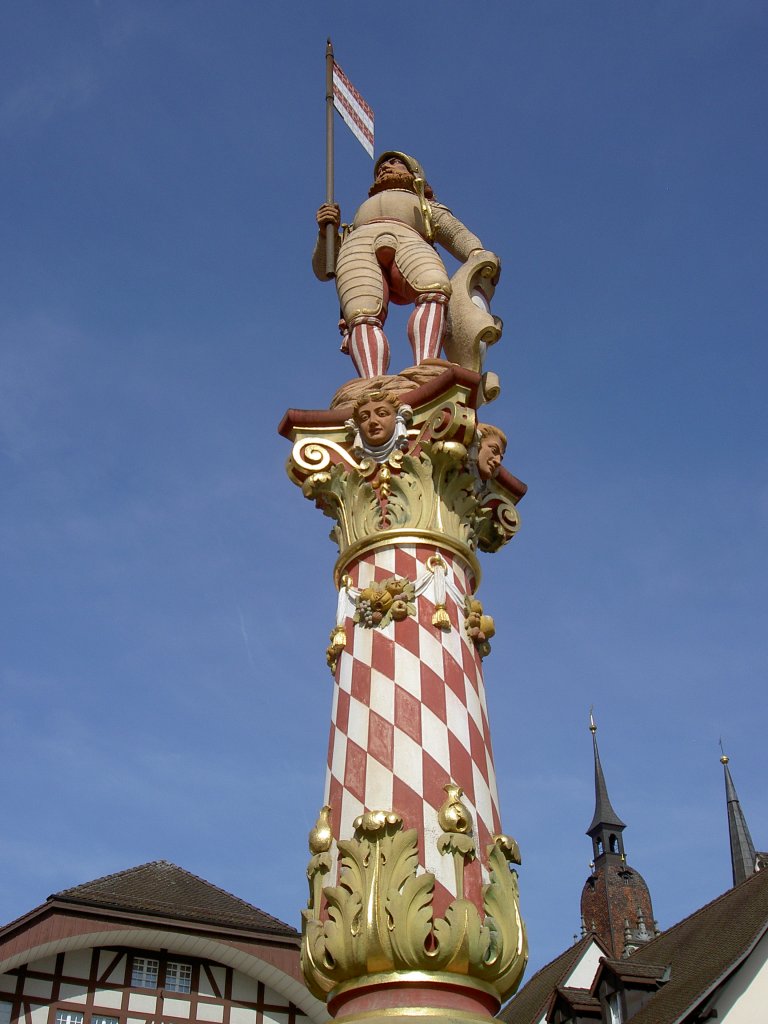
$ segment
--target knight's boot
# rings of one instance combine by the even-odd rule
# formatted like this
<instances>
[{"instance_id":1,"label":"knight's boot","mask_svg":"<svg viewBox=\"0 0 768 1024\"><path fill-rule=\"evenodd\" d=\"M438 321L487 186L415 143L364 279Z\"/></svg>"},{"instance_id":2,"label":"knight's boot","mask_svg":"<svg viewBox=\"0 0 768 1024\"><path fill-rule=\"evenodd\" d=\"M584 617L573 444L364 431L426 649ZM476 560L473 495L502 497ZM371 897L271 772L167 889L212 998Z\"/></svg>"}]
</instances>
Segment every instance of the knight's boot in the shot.
<instances>
[{"instance_id":1,"label":"knight's boot","mask_svg":"<svg viewBox=\"0 0 768 1024\"><path fill-rule=\"evenodd\" d=\"M359 376L363 378L371 378L386 374L389 365L390 355L389 344L383 330L381 318L365 317L357 320L351 325L348 344L349 353Z\"/></svg>"},{"instance_id":2,"label":"knight's boot","mask_svg":"<svg viewBox=\"0 0 768 1024\"><path fill-rule=\"evenodd\" d=\"M420 365L426 358L439 358L445 327L447 296L439 292L428 292L418 296L415 307L408 321L407 332L413 353L415 365Z\"/></svg>"}]
</instances>

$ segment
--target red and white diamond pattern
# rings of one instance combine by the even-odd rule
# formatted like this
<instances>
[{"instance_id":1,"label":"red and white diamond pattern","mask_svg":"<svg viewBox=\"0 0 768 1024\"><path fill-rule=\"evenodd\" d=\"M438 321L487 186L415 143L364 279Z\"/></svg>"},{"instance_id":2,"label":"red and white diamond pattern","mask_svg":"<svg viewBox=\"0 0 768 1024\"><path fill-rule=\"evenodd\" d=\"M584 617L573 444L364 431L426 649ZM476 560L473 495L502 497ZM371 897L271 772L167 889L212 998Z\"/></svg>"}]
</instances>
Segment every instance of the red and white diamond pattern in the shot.
<instances>
[{"instance_id":1,"label":"red and white diamond pattern","mask_svg":"<svg viewBox=\"0 0 768 1024\"><path fill-rule=\"evenodd\" d=\"M465 631L463 606L458 605L448 586L445 600L452 628L445 631L431 624L434 611L431 588L416 600L417 615L378 630L356 626L350 614L344 622L348 642L337 663L324 800L331 806L334 837L351 838L354 819L365 810L394 810L403 815L406 827L418 829L420 864L436 876L435 914L441 914L456 894L453 860L437 851L440 830L436 812L445 801L444 784L454 782L464 789L464 801L473 814L478 855L483 859L492 835L501 831L481 660ZM396 576L414 581L425 573L428 559L439 551L433 546L415 545L385 548L371 553L347 569L355 588ZM462 559L439 550L447 568L448 579L462 596L469 592L470 573ZM465 896L481 907L481 886L485 872L478 860L465 871Z\"/></svg>"}]
</instances>

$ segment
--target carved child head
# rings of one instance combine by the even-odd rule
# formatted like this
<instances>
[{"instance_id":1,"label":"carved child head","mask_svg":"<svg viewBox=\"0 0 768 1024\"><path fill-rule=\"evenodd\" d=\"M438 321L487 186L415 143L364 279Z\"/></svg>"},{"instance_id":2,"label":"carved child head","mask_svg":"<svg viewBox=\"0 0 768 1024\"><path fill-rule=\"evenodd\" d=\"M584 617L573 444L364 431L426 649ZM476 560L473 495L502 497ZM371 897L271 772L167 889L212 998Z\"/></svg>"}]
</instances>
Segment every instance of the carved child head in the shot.
<instances>
[{"instance_id":1,"label":"carved child head","mask_svg":"<svg viewBox=\"0 0 768 1024\"><path fill-rule=\"evenodd\" d=\"M487 424L477 424L477 433L479 440L478 446L477 467L481 480L486 481L496 476L500 468L507 446L507 439L504 433L497 427Z\"/></svg>"},{"instance_id":2,"label":"carved child head","mask_svg":"<svg viewBox=\"0 0 768 1024\"><path fill-rule=\"evenodd\" d=\"M396 395L379 391L366 393L355 405L353 412L353 419L359 431L362 440L367 447L378 448L385 444L395 433L397 413L400 403Z\"/></svg>"},{"instance_id":3,"label":"carved child head","mask_svg":"<svg viewBox=\"0 0 768 1024\"><path fill-rule=\"evenodd\" d=\"M408 449L408 426L413 412L408 405L401 403L396 394L380 391L367 391L358 399L353 408L352 416L346 423L347 427L354 436L353 450L359 458L371 458L380 463L386 462L395 449Z\"/></svg>"}]
</instances>

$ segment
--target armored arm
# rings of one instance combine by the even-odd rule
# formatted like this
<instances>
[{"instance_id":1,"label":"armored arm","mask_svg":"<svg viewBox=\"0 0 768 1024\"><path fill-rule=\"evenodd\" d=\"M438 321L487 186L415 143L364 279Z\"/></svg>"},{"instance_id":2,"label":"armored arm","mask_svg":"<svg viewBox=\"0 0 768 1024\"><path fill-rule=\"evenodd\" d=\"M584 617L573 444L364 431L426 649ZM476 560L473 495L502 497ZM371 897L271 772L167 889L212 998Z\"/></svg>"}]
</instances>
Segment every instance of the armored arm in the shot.
<instances>
[{"instance_id":1,"label":"armored arm","mask_svg":"<svg viewBox=\"0 0 768 1024\"><path fill-rule=\"evenodd\" d=\"M482 243L478 237L470 231L459 219L454 216L448 208L434 201L430 203L435 241L437 242L459 261L465 262L472 252L485 250Z\"/></svg>"}]
</instances>

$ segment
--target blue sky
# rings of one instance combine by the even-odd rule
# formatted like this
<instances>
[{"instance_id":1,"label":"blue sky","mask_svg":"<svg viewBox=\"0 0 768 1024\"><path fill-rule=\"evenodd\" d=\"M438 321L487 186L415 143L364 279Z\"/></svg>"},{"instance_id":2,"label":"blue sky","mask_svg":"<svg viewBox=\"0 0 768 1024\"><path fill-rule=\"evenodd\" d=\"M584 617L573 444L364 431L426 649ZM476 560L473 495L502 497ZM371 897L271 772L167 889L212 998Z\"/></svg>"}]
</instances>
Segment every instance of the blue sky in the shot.
<instances>
[{"instance_id":1,"label":"blue sky","mask_svg":"<svg viewBox=\"0 0 768 1024\"><path fill-rule=\"evenodd\" d=\"M504 392L487 416L509 432L508 467L529 484L519 537L484 563L483 599L499 630L485 671L505 827L522 845L521 891L534 968L558 953L577 931L594 795L588 713L593 703L611 799L625 822L628 859L647 879L662 928L726 889L731 876L718 738L722 736L757 847L768 846L768 796L763 782L766 709L768 476L766 469L766 8L758 2L560 2L465 5L448 1L423 14L410 4L197 2L27 2L0 10L0 280L0 559L3 827L0 837L0 918L10 920L61 888L155 858L170 859L297 925L305 896L306 837L322 798L331 686L323 655L335 607L328 525L283 474L288 447L274 429L287 406L322 407L353 370L338 352L336 296L309 269L314 210L323 197L323 43L330 32L339 62L376 111L377 149L402 148L419 157L437 194L505 263L495 305L506 329L487 366L500 374ZM372 164L341 122L337 122L337 196L348 216L367 189ZM406 364L402 318L392 317L393 364Z\"/></svg>"}]
</instances>

